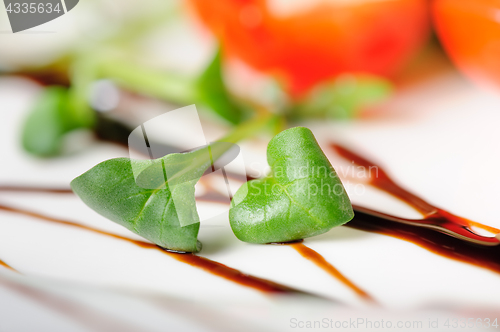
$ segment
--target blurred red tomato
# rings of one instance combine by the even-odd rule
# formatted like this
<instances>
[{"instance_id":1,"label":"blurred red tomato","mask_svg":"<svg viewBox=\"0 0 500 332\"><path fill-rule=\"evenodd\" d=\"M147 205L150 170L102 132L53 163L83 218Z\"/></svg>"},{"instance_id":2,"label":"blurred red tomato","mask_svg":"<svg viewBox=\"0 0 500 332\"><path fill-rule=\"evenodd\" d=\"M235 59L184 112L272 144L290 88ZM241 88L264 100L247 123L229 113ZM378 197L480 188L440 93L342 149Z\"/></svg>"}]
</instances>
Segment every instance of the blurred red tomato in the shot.
<instances>
[{"instance_id":1,"label":"blurred red tomato","mask_svg":"<svg viewBox=\"0 0 500 332\"><path fill-rule=\"evenodd\" d=\"M474 80L484 83L493 84L500 88L500 0L438 0L433 3L433 13L436 29L441 41L449 55L461 70Z\"/></svg>"},{"instance_id":2,"label":"blurred red tomato","mask_svg":"<svg viewBox=\"0 0 500 332\"><path fill-rule=\"evenodd\" d=\"M225 55L237 57L255 69L273 74L284 80L290 92L295 95L301 94L317 83L343 72L362 72L389 76L395 73L425 41L428 34L429 25L427 0L378 0L345 2L339 3L331 2L321 3L305 11L286 16L276 16L269 9L268 0L190 0L191 3L202 20L221 41L224 47Z\"/></svg>"}]
</instances>

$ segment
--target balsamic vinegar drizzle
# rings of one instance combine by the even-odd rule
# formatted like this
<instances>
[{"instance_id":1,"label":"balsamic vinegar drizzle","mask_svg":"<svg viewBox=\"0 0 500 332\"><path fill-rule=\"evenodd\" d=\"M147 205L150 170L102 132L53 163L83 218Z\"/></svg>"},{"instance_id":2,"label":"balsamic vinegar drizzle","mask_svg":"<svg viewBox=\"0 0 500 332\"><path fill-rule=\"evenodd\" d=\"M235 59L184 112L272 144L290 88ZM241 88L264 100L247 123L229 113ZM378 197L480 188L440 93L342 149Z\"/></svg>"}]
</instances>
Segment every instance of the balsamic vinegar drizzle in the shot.
<instances>
[{"instance_id":1,"label":"balsamic vinegar drizzle","mask_svg":"<svg viewBox=\"0 0 500 332\"><path fill-rule=\"evenodd\" d=\"M425 249L442 256L488 269L500 274L500 246L495 245L499 239L479 236L469 230L472 226L480 228L495 234L500 234L500 230L452 214L431 204L395 183L380 166L337 144L331 144L332 148L340 155L348 160L371 171L376 166L377 176L370 174L369 184L396 197L410 205L424 215L424 219L414 221L394 216L359 206L353 205L356 217L344 226L366 231L377 233L402 239L413 243ZM12 212L26 215L47 221L83 229L125 241L146 249L155 249L175 259L231 281L266 293L291 293L312 295L268 280L251 276L217 262L192 254L179 254L166 251L149 242L132 239L68 221L58 219L32 212L6 206L0 204L0 210ZM293 243L285 243L291 246L305 258L309 260L343 283L361 297L367 300L375 302L371 296L344 276L318 253L304 245L300 242ZM39 192L54 193L72 193L70 188L53 188L10 186L0 186L0 191ZM227 197L212 189L204 195L196 197L197 200L223 204L229 203ZM468 238L468 242L444 233L443 228L451 230L455 233ZM477 237L483 243L485 239L491 239L490 245L479 245L469 242ZM0 260L0 265L18 272L4 262ZM428 228L422 227L424 223Z\"/></svg>"},{"instance_id":2,"label":"balsamic vinegar drizzle","mask_svg":"<svg viewBox=\"0 0 500 332\"><path fill-rule=\"evenodd\" d=\"M481 267L500 273L500 246L478 245L471 242L462 240L430 228L424 228L417 224L413 225L406 219L393 216L357 206L353 206L355 213L354 219L347 223L346 226L361 230L387 235L408 241L439 255L449 258ZM472 226L484 229L495 234L499 234L500 230L452 214L431 204L414 194L409 192L394 182L381 167L347 149L336 144L331 144L332 148L340 155L346 159L352 161L356 164L370 170L375 166L378 171L378 177L371 174L369 184L388 193L412 206L424 215L424 219L418 221L441 227L449 227L455 232L474 239L475 234L466 231ZM499 240L491 238L492 243ZM483 242L485 237L480 237Z\"/></svg>"},{"instance_id":3,"label":"balsamic vinegar drizzle","mask_svg":"<svg viewBox=\"0 0 500 332\"><path fill-rule=\"evenodd\" d=\"M302 293L302 292L270 281L242 274L240 271L233 269L221 264L193 254L176 253L169 251L147 242L135 240L110 233L72 222L57 219L31 212L0 205L0 210L6 210L12 212L28 215L33 217L58 223L81 228L123 240L127 241L144 248L153 249L158 249L176 259L188 264L205 270L211 273L245 286L269 293ZM291 245L305 258L311 261L316 265L351 289L362 298L372 302L376 302L373 298L349 280L327 261L318 253L302 244L303 240L283 243L270 243L281 245ZM214 203L225 204L229 203L228 197L217 192L208 183L207 185L210 191L201 196L196 197L196 201L202 201ZM54 192L53 189L34 187L35 191L44 192ZM12 188L16 191L23 191L26 187L5 187ZM295 247L294 244L301 244L301 247ZM221 266L224 273L220 274ZM65 190L58 191L65 193ZM25 191L30 191L28 187ZM257 283L254 279L259 279ZM248 277L252 277L251 281Z\"/></svg>"},{"instance_id":4,"label":"balsamic vinegar drizzle","mask_svg":"<svg viewBox=\"0 0 500 332\"><path fill-rule=\"evenodd\" d=\"M368 301L372 302L376 302L369 294L360 288L351 281L346 277L337 269L331 264L321 255L312 249L306 246L302 243L292 243L291 246L303 257L309 260L322 269L341 282L346 286L352 290L358 295L362 298Z\"/></svg>"},{"instance_id":5,"label":"balsamic vinegar drizzle","mask_svg":"<svg viewBox=\"0 0 500 332\"><path fill-rule=\"evenodd\" d=\"M16 272L20 273L18 271L6 263L2 260L0 260L0 266L2 266L15 272Z\"/></svg>"},{"instance_id":6,"label":"balsamic vinegar drizzle","mask_svg":"<svg viewBox=\"0 0 500 332\"><path fill-rule=\"evenodd\" d=\"M326 272L338 280L353 291L362 298L370 302L376 303L376 301L367 293L356 285L346 277L320 254L303 244L303 239L286 242L267 243L271 245L290 245L303 257L307 259ZM197 200L203 201L207 201L215 203L227 203L227 198L223 195L214 192L210 192L202 196L197 197Z\"/></svg>"},{"instance_id":7,"label":"balsamic vinegar drizzle","mask_svg":"<svg viewBox=\"0 0 500 332\"><path fill-rule=\"evenodd\" d=\"M500 274L500 246L490 246L476 245L442 233L429 229L392 221L388 219L361 212L366 208L359 208L354 206L355 215L354 219L347 223L345 226L364 231L382 234L411 242L429 251L451 259L471 264L491 270Z\"/></svg>"},{"instance_id":8,"label":"balsamic vinegar drizzle","mask_svg":"<svg viewBox=\"0 0 500 332\"><path fill-rule=\"evenodd\" d=\"M472 221L462 217L457 216L445 210L439 208L403 188L392 180L382 168L375 163L364 158L345 148L335 144L331 144L332 148L342 157L353 162L358 165L368 169L370 173L369 184L381 190L386 192L408 204L425 216L424 220L430 221L443 228L448 229L471 240L477 239L481 242L488 241L486 237L479 237L470 231L470 226L481 228L495 234L499 234L500 230L495 228ZM499 243L498 239L491 237L491 244L495 245ZM373 174L373 169L376 169L376 174Z\"/></svg>"},{"instance_id":9,"label":"balsamic vinegar drizzle","mask_svg":"<svg viewBox=\"0 0 500 332\"><path fill-rule=\"evenodd\" d=\"M5 206L0 204L0 210L16 213L55 223L82 229L131 243L142 248L157 250L177 260L236 283L265 293L278 294L298 294L314 296L314 295L291 288L271 281L246 274L222 264L203 257L192 254L179 254L168 252L157 246L151 243L143 241L131 239L126 237L111 233L88 226L47 216L37 213L21 209Z\"/></svg>"},{"instance_id":10,"label":"balsamic vinegar drizzle","mask_svg":"<svg viewBox=\"0 0 500 332\"><path fill-rule=\"evenodd\" d=\"M21 186L0 186L0 191L19 192L27 192L44 193L73 194L73 191L69 188L53 188L41 187Z\"/></svg>"}]
</instances>

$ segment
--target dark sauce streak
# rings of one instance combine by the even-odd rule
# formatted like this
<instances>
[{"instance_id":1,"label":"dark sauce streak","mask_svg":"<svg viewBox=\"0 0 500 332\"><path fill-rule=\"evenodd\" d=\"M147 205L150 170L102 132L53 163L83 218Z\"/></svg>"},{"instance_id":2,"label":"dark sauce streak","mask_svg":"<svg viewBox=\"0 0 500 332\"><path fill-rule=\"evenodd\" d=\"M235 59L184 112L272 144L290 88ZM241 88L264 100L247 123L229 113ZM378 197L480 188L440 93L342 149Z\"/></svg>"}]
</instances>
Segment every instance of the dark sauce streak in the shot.
<instances>
[{"instance_id":1,"label":"dark sauce streak","mask_svg":"<svg viewBox=\"0 0 500 332\"><path fill-rule=\"evenodd\" d=\"M195 197L196 201L208 202L212 203L225 204L229 204L230 202L229 198L226 196L214 191L210 191L200 196Z\"/></svg>"},{"instance_id":2,"label":"dark sauce streak","mask_svg":"<svg viewBox=\"0 0 500 332\"><path fill-rule=\"evenodd\" d=\"M369 184L396 197L413 207L424 215L424 219L415 221L414 226L405 219L385 214L362 207L354 206L355 216L346 226L365 231L387 235L411 242L432 252L448 258L482 267L500 273L500 246L496 245L478 245L470 241L478 238L482 241L489 241L494 244L499 240L495 238L480 237L469 231L471 226L478 227L495 234L500 233L498 229L475 222L452 214L431 204L395 183L380 166L336 144L331 144L332 148L340 155L346 159L352 161L356 164L372 171L376 170L378 174L370 174ZM465 241L430 228L421 226L434 226L450 230L469 239Z\"/></svg>"},{"instance_id":3,"label":"dark sauce streak","mask_svg":"<svg viewBox=\"0 0 500 332\"><path fill-rule=\"evenodd\" d=\"M339 271L322 256L318 253L303 244L302 245L303 239L293 240L295 241L281 242L266 243L269 245L290 245L301 254L301 256L309 260L322 269L351 289L358 295L365 300L375 303L377 302L367 293L352 282ZM203 201L205 200L210 202L223 203L227 203L227 197L218 194L208 195L209 194L197 197L197 200Z\"/></svg>"},{"instance_id":4,"label":"dark sauce streak","mask_svg":"<svg viewBox=\"0 0 500 332\"><path fill-rule=\"evenodd\" d=\"M315 296L271 281L246 274L222 264L203 257L192 254L179 254L168 252L151 243L143 241L131 239L126 237L111 233L88 226L47 216L33 212L11 207L0 205L0 210L21 214L58 224L74 227L82 229L103 235L131 243L142 248L157 250L177 260L236 283L240 285L252 288L265 293L278 294L299 294Z\"/></svg>"},{"instance_id":5,"label":"dark sauce streak","mask_svg":"<svg viewBox=\"0 0 500 332\"><path fill-rule=\"evenodd\" d=\"M479 245L459 239L429 228L421 227L421 224L409 225L408 220L385 214L354 205L355 217L346 226L361 230L390 236L411 242L434 253L448 258L482 267L500 274L500 246L491 246ZM412 206L424 215L424 219L418 221L452 229L457 232L475 226L496 234L500 233L498 229L475 222L452 214L431 204L396 184L380 166L338 145L332 144L333 148L343 157L359 165L372 170L376 167L377 175L371 174L369 183L379 189L389 193ZM298 292L287 287L261 279L249 276L216 262L191 254L181 254L169 253L162 251L174 258L245 286L254 288L264 292L281 293ZM81 228L129 242L144 248L162 250L151 243L134 240L81 225L3 206L0 209L15 212L58 223ZM31 187L16 187L2 186L0 190L66 193L70 193L71 189L62 189ZM197 198L197 200L224 204L228 204L228 197L214 192L210 192ZM336 271L329 263L318 258L316 265L325 263L331 266L329 273L337 277ZM365 296L363 290L357 290L356 293ZM466 233L466 236L473 236L473 233ZM346 285L353 284L347 281ZM0 262L5 267L5 262Z\"/></svg>"},{"instance_id":6,"label":"dark sauce streak","mask_svg":"<svg viewBox=\"0 0 500 332\"><path fill-rule=\"evenodd\" d=\"M33 81L43 86L48 86L57 85L66 87L70 87L70 81L68 76L59 70L41 70L37 71L30 71L9 73L7 74L19 76Z\"/></svg>"},{"instance_id":7,"label":"dark sauce streak","mask_svg":"<svg viewBox=\"0 0 500 332\"><path fill-rule=\"evenodd\" d=\"M482 267L500 274L500 246L490 246L478 245L450 236L429 228L423 228L421 224L410 225L406 219L400 218L354 205L355 218L345 225L356 229L390 236L411 242L434 253L448 258ZM498 234L500 230L454 215L431 204L396 184L380 166L338 145L332 144L333 148L343 157L369 169L375 165L377 169L378 176L371 175L370 184L390 194L414 207L426 217L418 222L436 223L439 227L444 224L461 229L466 229L472 226L478 227L493 233ZM193 254L183 254L169 253L148 242L134 240L86 226L0 205L0 209L12 212L20 213L41 219L84 229L129 242L144 248L160 250L176 259L203 269L210 273L217 275L242 285L270 293L300 293L299 291L265 280L247 275L221 264ZM70 189L64 189L33 187L0 186L0 190L35 192L72 193ZM195 198L199 201L228 204L228 198L216 192L211 191L206 194ZM7 267L5 263L0 261L0 265ZM332 275L337 276L332 269Z\"/></svg>"},{"instance_id":8,"label":"dark sauce streak","mask_svg":"<svg viewBox=\"0 0 500 332\"><path fill-rule=\"evenodd\" d=\"M5 186L0 186L0 191L17 192L23 192L44 193L55 193L66 194L73 193L71 189L69 188L56 188L42 187L20 186L13 186L3 185Z\"/></svg>"},{"instance_id":9,"label":"dark sauce streak","mask_svg":"<svg viewBox=\"0 0 500 332\"><path fill-rule=\"evenodd\" d=\"M115 119L105 114L99 112L95 112L96 118L96 122L93 130L95 137L99 140L116 144L127 149L128 149L129 137L134 128L123 122Z\"/></svg>"},{"instance_id":10,"label":"dark sauce streak","mask_svg":"<svg viewBox=\"0 0 500 332\"><path fill-rule=\"evenodd\" d=\"M297 240L290 241L284 242L276 242L266 243L269 245L290 245L298 243L301 243L305 240L301 239L299 239Z\"/></svg>"},{"instance_id":11,"label":"dark sauce streak","mask_svg":"<svg viewBox=\"0 0 500 332\"><path fill-rule=\"evenodd\" d=\"M392 195L397 198L402 200L413 207L420 212L425 215L431 214L436 212L437 208L424 200L396 184L379 165L360 156L342 146L335 144L331 144L331 146L337 154L346 159L355 163L356 165L364 167L364 169L369 171L370 176L369 180L369 184Z\"/></svg>"},{"instance_id":12,"label":"dark sauce streak","mask_svg":"<svg viewBox=\"0 0 500 332\"><path fill-rule=\"evenodd\" d=\"M337 269L330 263L321 255L312 249L308 247L301 243L294 243L290 245L303 257L307 259L341 282L353 291L359 296L365 300L371 302L376 303L373 297L356 285L346 277Z\"/></svg>"},{"instance_id":13,"label":"dark sauce streak","mask_svg":"<svg viewBox=\"0 0 500 332\"><path fill-rule=\"evenodd\" d=\"M6 263L4 261L0 260L0 266L2 266L15 272L19 273L19 271L18 271Z\"/></svg>"},{"instance_id":14,"label":"dark sauce streak","mask_svg":"<svg viewBox=\"0 0 500 332\"><path fill-rule=\"evenodd\" d=\"M354 207L355 215L354 219L347 223L345 226L364 231L382 234L411 242L436 254L452 259L482 267L500 273L500 246L490 246L476 245L442 233L433 230L411 225L399 223L365 213Z\"/></svg>"},{"instance_id":15,"label":"dark sauce streak","mask_svg":"<svg viewBox=\"0 0 500 332\"><path fill-rule=\"evenodd\" d=\"M173 258L206 271L210 273L231 281L241 285L255 289L265 293L276 294L293 294L312 295L265 279L264 279L245 274L235 269L229 267L225 265L194 254L169 254L174 255Z\"/></svg>"},{"instance_id":16,"label":"dark sauce streak","mask_svg":"<svg viewBox=\"0 0 500 332\"><path fill-rule=\"evenodd\" d=\"M479 239L472 234L467 230L472 226L481 228L495 234L500 233L498 229L469 220L446 211L435 206L416 195L403 188L392 180L382 168L375 163L364 158L345 148L335 144L331 144L332 148L342 157L353 162L359 166L363 167L370 171L369 184L397 198L413 207L425 217L423 220L427 220L438 226L452 230L456 233L472 239ZM493 244L499 244L496 239L492 238ZM480 241L485 241L484 237L480 237Z\"/></svg>"}]
</instances>

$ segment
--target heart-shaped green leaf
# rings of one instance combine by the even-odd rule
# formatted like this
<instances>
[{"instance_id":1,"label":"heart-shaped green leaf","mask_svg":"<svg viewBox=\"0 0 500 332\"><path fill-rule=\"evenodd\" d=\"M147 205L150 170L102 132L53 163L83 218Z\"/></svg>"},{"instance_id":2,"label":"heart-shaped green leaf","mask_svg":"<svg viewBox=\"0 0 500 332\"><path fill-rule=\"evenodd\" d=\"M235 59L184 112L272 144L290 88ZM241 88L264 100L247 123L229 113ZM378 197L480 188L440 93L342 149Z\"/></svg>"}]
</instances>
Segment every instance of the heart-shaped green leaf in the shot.
<instances>
[{"instance_id":1,"label":"heart-shaped green leaf","mask_svg":"<svg viewBox=\"0 0 500 332\"><path fill-rule=\"evenodd\" d=\"M201 250L201 244L197 240L200 219L197 212L194 191L195 185L207 169L214 171L224 166L228 156L231 160L237 155L239 150L235 151L235 143L260 131L275 123L275 116L264 115L241 124L222 139L209 145L187 153L173 153L154 160L133 160L126 158L111 159L97 165L71 182L72 189L88 206L100 214L164 248L178 251L195 252Z\"/></svg>"},{"instance_id":2,"label":"heart-shaped green leaf","mask_svg":"<svg viewBox=\"0 0 500 332\"><path fill-rule=\"evenodd\" d=\"M268 145L267 158L272 171L266 178L249 181L239 189L233 199L229 215L232 230L239 239L246 242L257 243L287 242L321 234L352 219L354 215L350 201L339 178L309 129L301 127L297 127L283 131L273 138Z\"/></svg>"},{"instance_id":3,"label":"heart-shaped green leaf","mask_svg":"<svg viewBox=\"0 0 500 332\"><path fill-rule=\"evenodd\" d=\"M179 153L171 154L153 161L147 160L133 160L126 158L119 158L108 160L97 165L71 182L72 189L82 200L86 204L100 214L160 246L173 250L187 252L198 252L201 248L201 244L197 239L199 228L199 217L197 213L194 192L194 186L211 163L207 147L187 153ZM216 143L211 146L212 155L219 157L224 151L225 145Z\"/></svg>"}]
</instances>

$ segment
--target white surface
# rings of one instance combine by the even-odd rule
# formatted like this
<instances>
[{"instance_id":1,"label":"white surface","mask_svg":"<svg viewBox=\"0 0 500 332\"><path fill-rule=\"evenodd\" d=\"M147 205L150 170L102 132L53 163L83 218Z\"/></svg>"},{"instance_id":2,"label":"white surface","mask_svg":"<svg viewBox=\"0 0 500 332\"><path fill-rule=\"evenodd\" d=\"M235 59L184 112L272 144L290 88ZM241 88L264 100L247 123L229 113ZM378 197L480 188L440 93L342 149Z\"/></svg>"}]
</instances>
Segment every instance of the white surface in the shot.
<instances>
[{"instance_id":1,"label":"white surface","mask_svg":"<svg viewBox=\"0 0 500 332\"><path fill-rule=\"evenodd\" d=\"M243 243L234 238L225 215L202 223L199 237L204 246L201 255L251 274L335 299L352 306L341 307L297 301L281 302L179 262L158 252L142 249L121 241L66 226L50 224L33 218L0 211L0 258L22 272L22 277L0 267L0 331L21 331L31 324L19 318L21 313L34 318L41 330L64 331L114 330L102 322L82 324L79 318L66 315L15 290L14 284L32 287L76 303L84 308L111 317L131 330L164 330L165 325L176 331L221 330L220 321L250 330L284 330L291 327L290 318L331 317L374 317L389 319L396 317L450 317L452 311L431 308L480 308L474 319L500 308L500 276L493 272L437 256L413 244L392 238L341 227L306 241L307 245L317 251L349 278L383 304L383 309L369 308L348 289L287 246L262 246ZM452 74L430 81L424 86L402 91L388 109L394 116L349 123L308 124L339 171L342 164L327 147L327 142L333 139L381 163L393 177L406 187L439 206L459 215L500 228L498 203L500 183L496 168L500 161L499 140L500 102ZM1 161L0 184L12 184L68 186L70 180L103 160L128 154L126 150L101 143L71 156L48 160L37 160L25 154L19 147L19 128L38 88L18 79L0 79L0 143ZM131 237L138 237L95 213L72 195L11 193L0 192L0 203L23 208ZM355 196L353 183L345 182L353 202L403 216L416 216L415 212L390 197L371 191ZM264 160L265 142L242 145L248 165L256 159ZM151 304L151 294L168 304L160 307Z\"/></svg>"}]
</instances>

